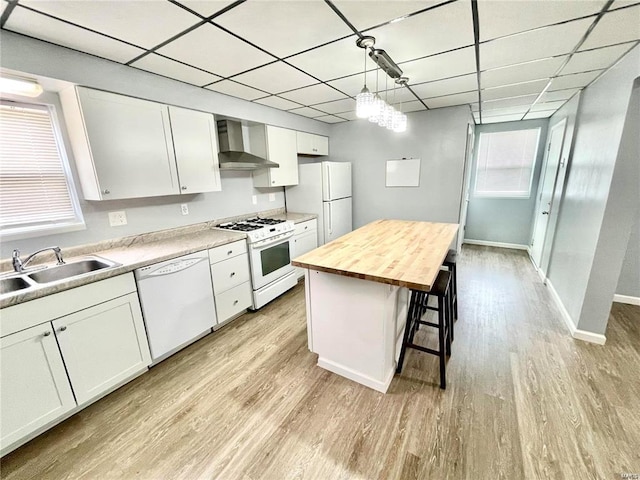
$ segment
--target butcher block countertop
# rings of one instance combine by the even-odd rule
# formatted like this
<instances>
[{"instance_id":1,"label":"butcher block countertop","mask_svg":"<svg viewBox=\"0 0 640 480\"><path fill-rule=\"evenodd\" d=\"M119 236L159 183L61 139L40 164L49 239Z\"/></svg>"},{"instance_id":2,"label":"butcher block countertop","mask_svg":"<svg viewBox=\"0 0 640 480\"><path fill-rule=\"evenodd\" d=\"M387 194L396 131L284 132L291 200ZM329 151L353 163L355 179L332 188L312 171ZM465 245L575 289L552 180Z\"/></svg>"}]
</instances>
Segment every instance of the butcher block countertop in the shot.
<instances>
[{"instance_id":1,"label":"butcher block countertop","mask_svg":"<svg viewBox=\"0 0 640 480\"><path fill-rule=\"evenodd\" d=\"M429 291L452 243L458 230L458 224L394 220L377 220L297 258L292 261L292 265L309 269L420 290Z\"/></svg>"}]
</instances>

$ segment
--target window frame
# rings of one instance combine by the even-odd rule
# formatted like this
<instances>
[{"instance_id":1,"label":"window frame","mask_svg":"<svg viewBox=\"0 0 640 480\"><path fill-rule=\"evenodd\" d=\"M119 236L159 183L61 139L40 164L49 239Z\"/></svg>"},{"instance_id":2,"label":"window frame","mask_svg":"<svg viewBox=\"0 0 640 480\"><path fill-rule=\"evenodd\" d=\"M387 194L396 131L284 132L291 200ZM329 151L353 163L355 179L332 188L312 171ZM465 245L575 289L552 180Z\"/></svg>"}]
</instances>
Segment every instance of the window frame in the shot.
<instances>
[{"instance_id":1,"label":"window frame","mask_svg":"<svg viewBox=\"0 0 640 480\"><path fill-rule=\"evenodd\" d=\"M86 230L86 225L74 177L67 152L67 146L63 136L62 127L55 104L44 101L29 101L21 97L16 98L8 95L0 99L0 104L26 108L40 108L48 112L52 127L53 134L69 194L69 198L74 212L74 219L66 222L52 223L24 224L6 229L0 229L0 241L14 240L39 237L81 230Z\"/></svg>"},{"instance_id":2,"label":"window frame","mask_svg":"<svg viewBox=\"0 0 640 480\"><path fill-rule=\"evenodd\" d=\"M519 199L526 200L531 198L533 194L532 189L539 151L540 145L541 127L530 128L508 129L484 132L480 132L478 136L474 172L473 197L488 199ZM478 174L479 158L481 147L482 138L494 134L506 133L511 132L528 131L531 130L536 130L536 138L531 171L527 189L527 194L515 194L512 192L478 192Z\"/></svg>"}]
</instances>

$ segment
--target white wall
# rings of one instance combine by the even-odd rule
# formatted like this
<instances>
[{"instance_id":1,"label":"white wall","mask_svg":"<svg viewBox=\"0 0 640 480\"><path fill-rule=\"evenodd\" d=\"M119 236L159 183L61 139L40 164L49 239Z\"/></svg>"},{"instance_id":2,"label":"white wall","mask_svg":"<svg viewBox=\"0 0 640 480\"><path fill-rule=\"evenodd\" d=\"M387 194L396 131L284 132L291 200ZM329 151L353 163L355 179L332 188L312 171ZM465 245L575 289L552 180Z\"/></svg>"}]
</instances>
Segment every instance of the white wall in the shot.
<instances>
[{"instance_id":1,"label":"white wall","mask_svg":"<svg viewBox=\"0 0 640 480\"><path fill-rule=\"evenodd\" d=\"M408 114L408 130L400 135L363 120L332 125L331 132L330 159L336 161L350 161L353 165L353 205L354 229L378 219L387 218L458 223L465 154L467 127L470 121L470 111L467 105L412 113ZM386 160L404 158L421 158L420 187L400 187L386 188L385 183Z\"/></svg>"},{"instance_id":2,"label":"white wall","mask_svg":"<svg viewBox=\"0 0 640 480\"><path fill-rule=\"evenodd\" d=\"M224 95L96 57L2 30L0 66L4 68L161 102L273 125L327 135L330 125L303 117ZM268 189L254 189L250 172L221 172L222 192L101 202L81 202L87 230L12 241L3 240L0 246L0 256L5 259L15 247L27 252L49 245L71 246L175 227L232 216L284 207L284 193L282 188ZM126 210L129 225L118 227L109 227L108 211ZM67 150L76 181L79 196L83 197L74 166L73 156L63 122L61 121ZM44 102L53 104L62 121L62 112L57 94L49 93L41 97ZM189 216L182 216L179 209L182 202L189 205ZM275 193L275 201L268 201L269 193ZM252 194L257 196L258 204L252 205Z\"/></svg>"},{"instance_id":3,"label":"white wall","mask_svg":"<svg viewBox=\"0 0 640 480\"><path fill-rule=\"evenodd\" d=\"M635 224L631 231L627 248L619 278L616 293L622 295L640 298L640 211L635 220Z\"/></svg>"}]
</instances>

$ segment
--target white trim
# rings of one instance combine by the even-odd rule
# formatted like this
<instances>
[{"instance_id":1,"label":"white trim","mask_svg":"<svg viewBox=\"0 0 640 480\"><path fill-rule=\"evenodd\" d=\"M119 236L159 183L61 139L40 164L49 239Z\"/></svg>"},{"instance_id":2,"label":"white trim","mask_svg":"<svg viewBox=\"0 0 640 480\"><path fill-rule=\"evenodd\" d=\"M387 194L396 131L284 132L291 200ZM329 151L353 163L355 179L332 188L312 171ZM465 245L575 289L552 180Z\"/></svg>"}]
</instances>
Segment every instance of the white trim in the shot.
<instances>
[{"instance_id":1,"label":"white trim","mask_svg":"<svg viewBox=\"0 0 640 480\"><path fill-rule=\"evenodd\" d=\"M547 279L546 284L552 297L554 300L568 329L573 338L584 341L601 345L604 345L606 341L606 337L603 335L577 329L577 328L571 316L568 312L554 287L549 279Z\"/></svg>"},{"instance_id":2,"label":"white trim","mask_svg":"<svg viewBox=\"0 0 640 480\"><path fill-rule=\"evenodd\" d=\"M349 379L373 389L382 393L386 393L395 374L395 367L388 372L386 379L382 382L368 376L362 374L330 360L318 357L317 365L320 367Z\"/></svg>"},{"instance_id":3,"label":"white trim","mask_svg":"<svg viewBox=\"0 0 640 480\"><path fill-rule=\"evenodd\" d=\"M640 306L640 297L629 296L625 295L615 294L614 295L613 301L615 302L633 305L637 305Z\"/></svg>"},{"instance_id":4,"label":"white trim","mask_svg":"<svg viewBox=\"0 0 640 480\"><path fill-rule=\"evenodd\" d=\"M528 246L526 245L509 243L497 242L481 240L467 239L466 238L463 240L463 244L479 245L484 246L489 246L501 248L505 248L523 250L528 250Z\"/></svg>"}]
</instances>

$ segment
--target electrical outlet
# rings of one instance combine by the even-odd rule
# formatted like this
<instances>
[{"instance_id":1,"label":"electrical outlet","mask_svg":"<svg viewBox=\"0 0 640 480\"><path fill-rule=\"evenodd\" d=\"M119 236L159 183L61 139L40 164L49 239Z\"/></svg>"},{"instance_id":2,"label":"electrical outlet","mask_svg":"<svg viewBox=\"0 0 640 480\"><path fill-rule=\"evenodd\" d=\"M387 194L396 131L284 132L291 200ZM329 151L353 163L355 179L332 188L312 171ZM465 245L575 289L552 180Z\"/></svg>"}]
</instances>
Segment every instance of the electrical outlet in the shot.
<instances>
[{"instance_id":1,"label":"electrical outlet","mask_svg":"<svg viewBox=\"0 0 640 480\"><path fill-rule=\"evenodd\" d=\"M189 213L188 204L181 204L181 211L182 215L188 215Z\"/></svg>"},{"instance_id":2,"label":"electrical outlet","mask_svg":"<svg viewBox=\"0 0 640 480\"><path fill-rule=\"evenodd\" d=\"M125 211L117 211L115 212L109 212L109 220L110 226L119 226L126 225L127 223L127 219Z\"/></svg>"},{"instance_id":3,"label":"electrical outlet","mask_svg":"<svg viewBox=\"0 0 640 480\"><path fill-rule=\"evenodd\" d=\"M275 201L275 194L273 193L269 193L269 201L271 202Z\"/></svg>"},{"instance_id":4,"label":"electrical outlet","mask_svg":"<svg viewBox=\"0 0 640 480\"><path fill-rule=\"evenodd\" d=\"M257 203L257 195L252 195L252 203L253 205L257 205L258 201Z\"/></svg>"}]
</instances>

